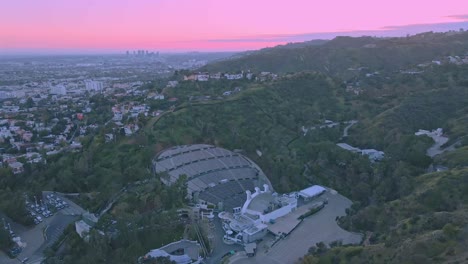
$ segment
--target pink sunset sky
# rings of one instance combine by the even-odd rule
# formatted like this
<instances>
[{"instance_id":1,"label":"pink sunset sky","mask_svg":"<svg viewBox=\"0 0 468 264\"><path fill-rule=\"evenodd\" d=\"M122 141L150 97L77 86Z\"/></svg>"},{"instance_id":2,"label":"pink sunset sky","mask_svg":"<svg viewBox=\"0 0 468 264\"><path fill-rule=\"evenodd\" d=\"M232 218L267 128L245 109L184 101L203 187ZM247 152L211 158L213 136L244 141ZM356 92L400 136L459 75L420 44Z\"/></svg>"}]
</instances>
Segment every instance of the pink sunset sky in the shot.
<instances>
[{"instance_id":1,"label":"pink sunset sky","mask_svg":"<svg viewBox=\"0 0 468 264\"><path fill-rule=\"evenodd\" d=\"M119 52L127 50L141 49L157 51L186 51L190 50L209 51L235 51L260 48L281 44L321 38L331 38L337 35L370 35L387 36L413 34L424 31L444 31L463 28L468 29L468 0L394 0L390 1L368 0L287 0L135 0L4 0L0 6L0 52L52 52L56 51L83 52Z\"/></svg>"}]
</instances>

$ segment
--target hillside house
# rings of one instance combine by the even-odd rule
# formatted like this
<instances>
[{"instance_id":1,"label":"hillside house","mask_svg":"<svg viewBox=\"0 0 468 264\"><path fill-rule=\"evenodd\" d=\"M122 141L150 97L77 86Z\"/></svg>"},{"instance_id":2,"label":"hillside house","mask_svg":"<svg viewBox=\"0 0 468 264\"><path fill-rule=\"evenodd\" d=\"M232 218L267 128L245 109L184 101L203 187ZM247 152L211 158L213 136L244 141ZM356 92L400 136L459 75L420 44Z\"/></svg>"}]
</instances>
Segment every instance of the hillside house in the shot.
<instances>
[{"instance_id":1,"label":"hillside house","mask_svg":"<svg viewBox=\"0 0 468 264\"><path fill-rule=\"evenodd\" d=\"M14 161L16 162L9 163L8 165L11 169L14 174L19 174L23 172L24 172L24 168L22 163L20 162Z\"/></svg>"}]
</instances>

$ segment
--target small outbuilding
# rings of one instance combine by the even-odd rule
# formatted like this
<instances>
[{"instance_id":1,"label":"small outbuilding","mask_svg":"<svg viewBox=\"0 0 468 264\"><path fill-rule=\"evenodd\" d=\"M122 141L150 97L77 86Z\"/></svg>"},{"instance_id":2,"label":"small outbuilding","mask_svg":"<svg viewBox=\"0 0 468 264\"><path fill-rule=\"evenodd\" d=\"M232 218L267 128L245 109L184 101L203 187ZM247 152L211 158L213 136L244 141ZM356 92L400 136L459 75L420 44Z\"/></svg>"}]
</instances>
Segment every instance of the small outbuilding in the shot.
<instances>
[{"instance_id":1,"label":"small outbuilding","mask_svg":"<svg viewBox=\"0 0 468 264\"><path fill-rule=\"evenodd\" d=\"M300 191L299 194L303 199L307 201L315 197L319 196L325 192L327 190L323 187L318 185L314 185L314 186L309 187Z\"/></svg>"}]
</instances>

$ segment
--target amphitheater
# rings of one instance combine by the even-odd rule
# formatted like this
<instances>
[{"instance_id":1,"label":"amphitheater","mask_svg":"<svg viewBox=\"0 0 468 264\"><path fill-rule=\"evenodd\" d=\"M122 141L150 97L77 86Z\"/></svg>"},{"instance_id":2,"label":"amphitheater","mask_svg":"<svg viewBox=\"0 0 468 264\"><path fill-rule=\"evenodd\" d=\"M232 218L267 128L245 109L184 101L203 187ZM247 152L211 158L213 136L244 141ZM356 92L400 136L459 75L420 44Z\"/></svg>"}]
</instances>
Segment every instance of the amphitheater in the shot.
<instances>
[{"instance_id":1,"label":"amphitheater","mask_svg":"<svg viewBox=\"0 0 468 264\"><path fill-rule=\"evenodd\" d=\"M187 182L188 196L196 202L203 201L217 206L225 210L230 210L233 208L242 206L245 200L245 190L254 191L256 187L266 184L271 185L266 177L259 167L252 161L243 155L221 148L210 145L198 144L196 145L185 145L175 147L161 151L153 161L153 168L156 173L161 175L161 179L164 184L170 185L176 182L182 174L187 176Z\"/></svg>"}]
</instances>

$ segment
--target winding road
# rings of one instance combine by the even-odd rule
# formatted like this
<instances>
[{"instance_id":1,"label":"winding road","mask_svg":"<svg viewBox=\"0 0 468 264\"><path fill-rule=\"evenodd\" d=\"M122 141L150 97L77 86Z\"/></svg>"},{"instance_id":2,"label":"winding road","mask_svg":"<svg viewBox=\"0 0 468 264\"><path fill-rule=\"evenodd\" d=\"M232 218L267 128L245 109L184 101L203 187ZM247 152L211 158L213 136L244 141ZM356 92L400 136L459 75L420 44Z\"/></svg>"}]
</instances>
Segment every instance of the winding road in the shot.
<instances>
[{"instance_id":1,"label":"winding road","mask_svg":"<svg viewBox=\"0 0 468 264\"><path fill-rule=\"evenodd\" d=\"M356 120L352 120L345 123L349 124L344 128L343 134L342 138L343 136L343 138L348 136L348 130L355 124L359 122Z\"/></svg>"}]
</instances>

